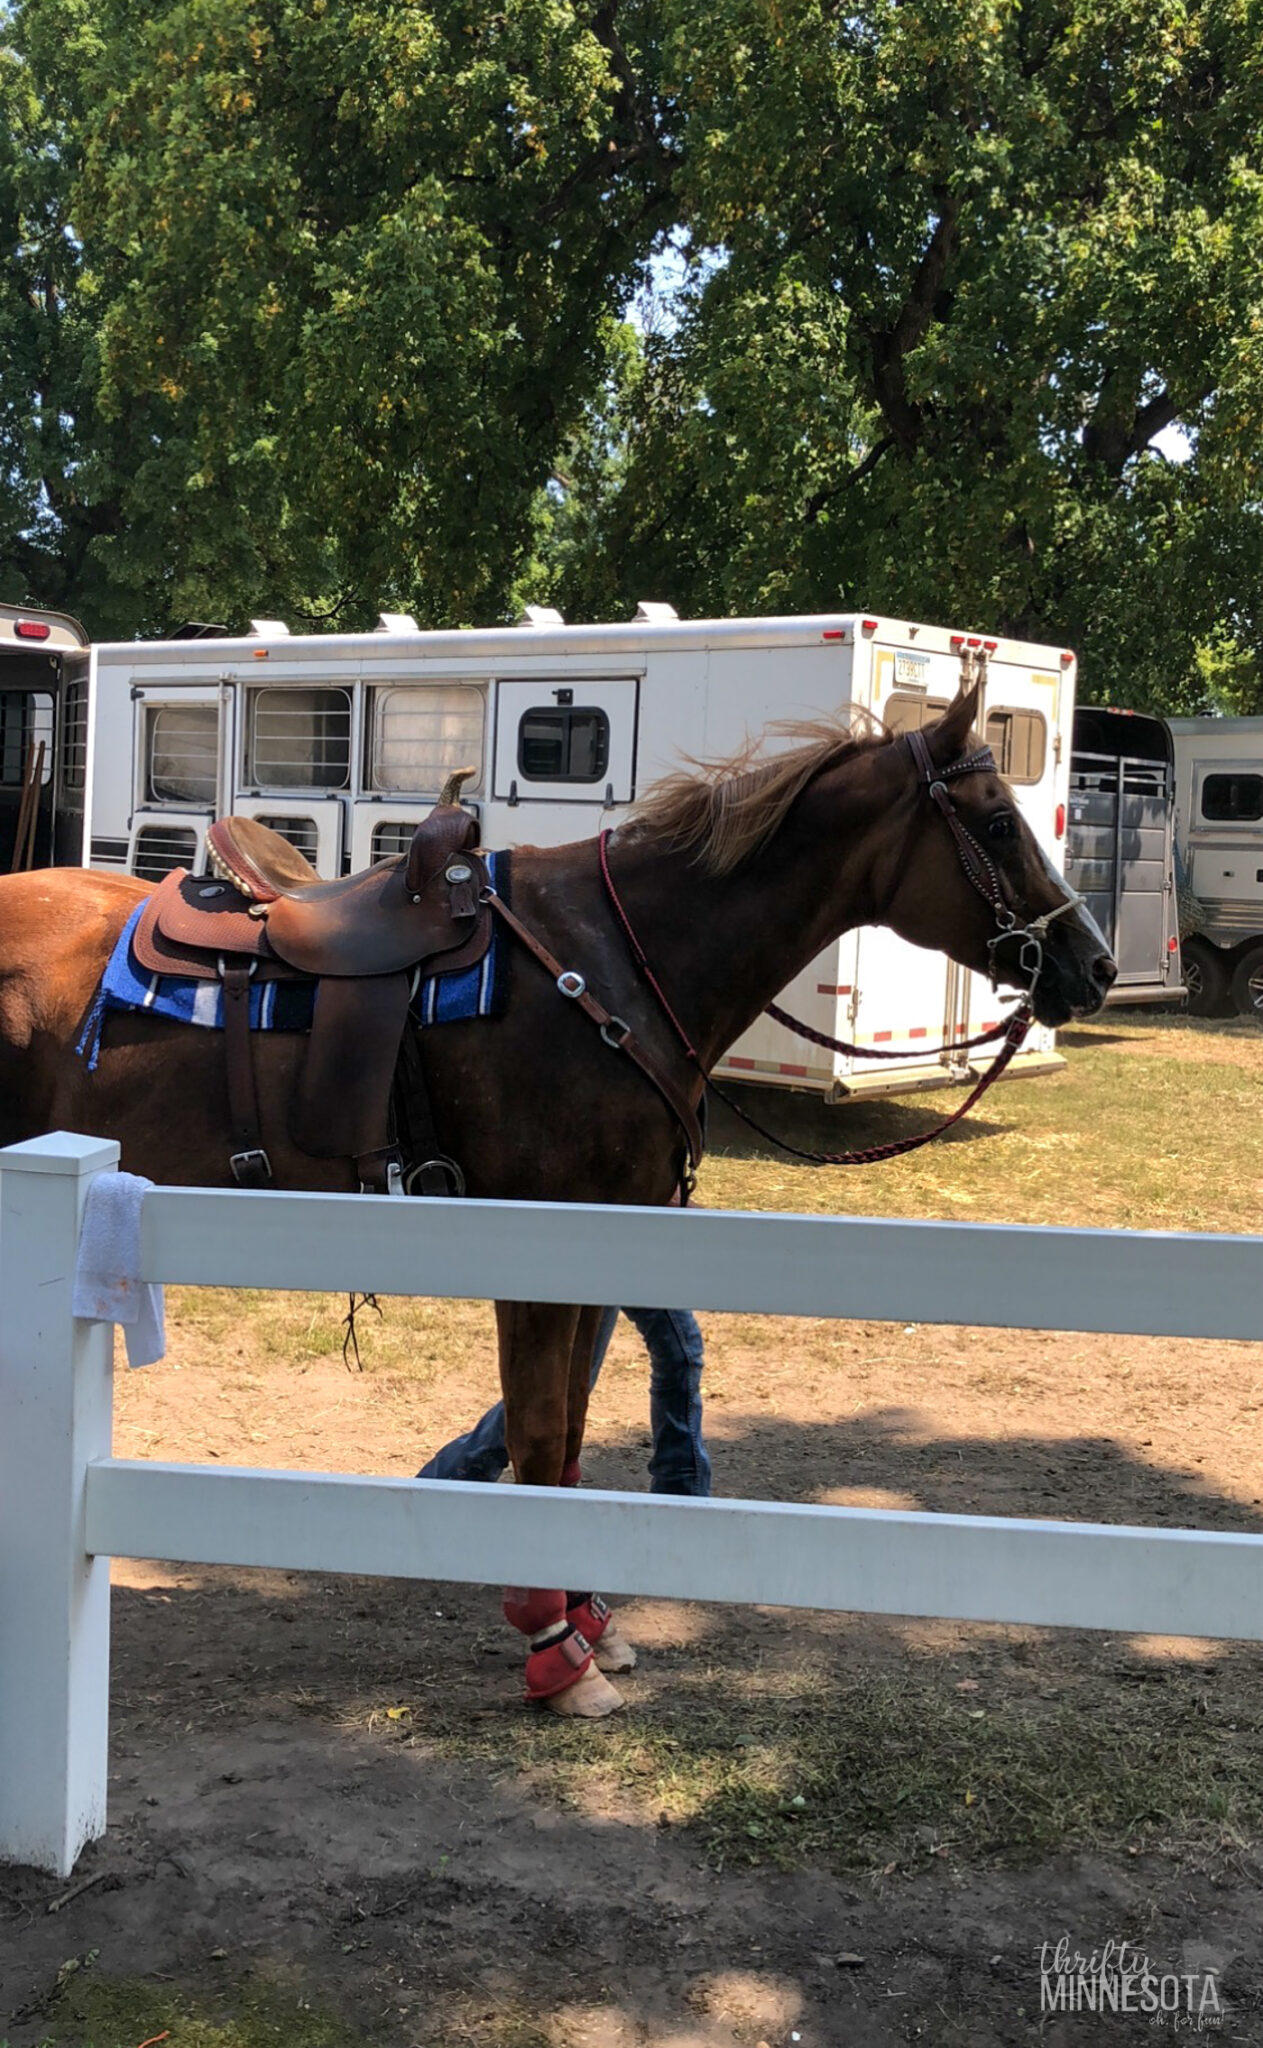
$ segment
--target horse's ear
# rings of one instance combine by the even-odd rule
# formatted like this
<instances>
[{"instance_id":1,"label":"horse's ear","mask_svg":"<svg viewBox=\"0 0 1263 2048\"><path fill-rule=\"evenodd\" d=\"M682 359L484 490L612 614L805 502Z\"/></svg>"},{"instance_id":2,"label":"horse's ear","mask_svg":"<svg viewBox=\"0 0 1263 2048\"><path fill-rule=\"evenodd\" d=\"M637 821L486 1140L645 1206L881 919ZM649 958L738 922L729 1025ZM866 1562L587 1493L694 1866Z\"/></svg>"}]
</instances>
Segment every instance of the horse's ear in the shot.
<instances>
[{"instance_id":1,"label":"horse's ear","mask_svg":"<svg viewBox=\"0 0 1263 2048\"><path fill-rule=\"evenodd\" d=\"M944 767L968 752L968 743L979 709L980 682L976 682L969 689L962 687L941 717L923 729L932 758L937 766Z\"/></svg>"}]
</instances>

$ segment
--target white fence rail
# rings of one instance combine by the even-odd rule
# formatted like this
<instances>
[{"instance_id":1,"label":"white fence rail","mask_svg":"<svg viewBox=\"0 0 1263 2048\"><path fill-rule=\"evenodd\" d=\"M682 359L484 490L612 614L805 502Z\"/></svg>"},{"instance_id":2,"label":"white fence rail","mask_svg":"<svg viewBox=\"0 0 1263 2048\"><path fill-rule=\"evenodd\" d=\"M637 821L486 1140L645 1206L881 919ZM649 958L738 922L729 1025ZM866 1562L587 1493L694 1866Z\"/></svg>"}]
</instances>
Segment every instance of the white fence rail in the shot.
<instances>
[{"instance_id":1,"label":"white fence rail","mask_svg":"<svg viewBox=\"0 0 1263 2048\"><path fill-rule=\"evenodd\" d=\"M68 1874L83 1843L105 1830L110 1555L500 1583L567 1584L582 1556L582 1577L605 1591L964 1619L1263 1640L1263 1536L730 1501L704 1501L120 1461L111 1456L111 1328L75 1321L69 1309L80 1220L91 1177L117 1165L114 1144L61 1135L0 1151L0 1856ZM145 1197L141 1265L146 1280L585 1302L652 1301L657 1305L896 1320L1227 1338L1263 1337L1263 1239L625 1209L164 1189Z\"/></svg>"}]
</instances>

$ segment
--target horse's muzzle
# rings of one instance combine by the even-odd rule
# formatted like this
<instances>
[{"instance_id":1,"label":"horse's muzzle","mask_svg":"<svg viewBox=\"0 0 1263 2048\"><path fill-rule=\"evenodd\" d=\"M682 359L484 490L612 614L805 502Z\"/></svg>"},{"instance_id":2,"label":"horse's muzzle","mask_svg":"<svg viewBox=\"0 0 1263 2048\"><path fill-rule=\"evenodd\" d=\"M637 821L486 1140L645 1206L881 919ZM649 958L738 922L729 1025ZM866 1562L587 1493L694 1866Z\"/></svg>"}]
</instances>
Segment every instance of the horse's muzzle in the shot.
<instances>
[{"instance_id":1,"label":"horse's muzzle","mask_svg":"<svg viewBox=\"0 0 1263 2048\"><path fill-rule=\"evenodd\" d=\"M1050 953L1045 960L1033 994L1033 1006L1038 1022L1052 1028L1092 1017L1100 1011L1117 976L1117 965L1109 952L1094 952L1088 960L1066 959Z\"/></svg>"}]
</instances>

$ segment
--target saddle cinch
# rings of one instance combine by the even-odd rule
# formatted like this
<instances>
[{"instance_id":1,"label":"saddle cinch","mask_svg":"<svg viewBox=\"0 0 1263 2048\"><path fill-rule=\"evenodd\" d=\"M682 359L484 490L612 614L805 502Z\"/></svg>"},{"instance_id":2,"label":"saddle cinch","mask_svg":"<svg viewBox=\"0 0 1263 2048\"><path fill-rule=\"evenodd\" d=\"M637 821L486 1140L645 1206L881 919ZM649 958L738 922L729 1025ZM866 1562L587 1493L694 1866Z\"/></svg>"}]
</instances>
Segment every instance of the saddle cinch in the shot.
<instances>
[{"instance_id":1,"label":"saddle cinch","mask_svg":"<svg viewBox=\"0 0 1263 2048\"><path fill-rule=\"evenodd\" d=\"M460 771L414 834L408 853L341 880L324 881L301 853L279 834L249 817L215 820L206 833L212 877L174 871L159 885L139 921L132 947L146 972L222 982L233 1178L242 1186L268 1187L273 1170L262 1140L249 1020L251 983L266 980L315 982L315 998L307 1050L290 1107L289 1137L313 1157L352 1159L362 1190L389 1193L403 1192L405 1163L391 1096L400 1059L408 1061L409 1188L426 1194L462 1192L458 1168L441 1156L407 1018L416 970L457 971L480 962L491 942L491 912L482 894L489 876L477 852L478 821L459 805Z\"/></svg>"}]
</instances>

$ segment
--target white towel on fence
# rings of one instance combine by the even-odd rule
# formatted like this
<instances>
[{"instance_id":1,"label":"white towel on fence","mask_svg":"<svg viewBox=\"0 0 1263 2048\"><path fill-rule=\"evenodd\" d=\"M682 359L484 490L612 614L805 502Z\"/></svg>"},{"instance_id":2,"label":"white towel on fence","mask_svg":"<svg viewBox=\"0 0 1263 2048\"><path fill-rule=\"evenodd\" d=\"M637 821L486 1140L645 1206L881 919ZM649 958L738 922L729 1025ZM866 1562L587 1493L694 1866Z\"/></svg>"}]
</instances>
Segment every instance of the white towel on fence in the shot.
<instances>
[{"instance_id":1,"label":"white towel on fence","mask_svg":"<svg viewBox=\"0 0 1263 2048\"><path fill-rule=\"evenodd\" d=\"M74 1315L89 1320L113 1322L123 1326L129 1365L134 1368L158 1362L165 1354L164 1306L162 1285L144 1283L140 1278L140 1218L143 1196L155 1185L149 1179L122 1172L97 1174L88 1192L78 1252L72 1305Z\"/></svg>"}]
</instances>

